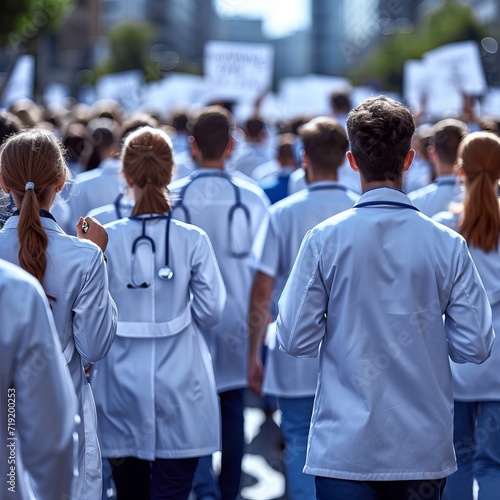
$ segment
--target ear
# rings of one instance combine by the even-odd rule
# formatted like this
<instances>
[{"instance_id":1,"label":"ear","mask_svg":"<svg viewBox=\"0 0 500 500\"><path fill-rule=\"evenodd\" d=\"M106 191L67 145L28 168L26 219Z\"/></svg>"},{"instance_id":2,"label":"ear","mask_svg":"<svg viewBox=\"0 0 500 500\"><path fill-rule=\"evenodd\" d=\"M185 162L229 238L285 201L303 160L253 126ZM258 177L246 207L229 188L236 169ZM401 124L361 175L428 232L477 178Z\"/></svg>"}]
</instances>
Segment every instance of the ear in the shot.
<instances>
[{"instance_id":1,"label":"ear","mask_svg":"<svg viewBox=\"0 0 500 500\"><path fill-rule=\"evenodd\" d=\"M65 180L64 180L57 185L56 186L56 192L58 193L62 191L64 187L65 183Z\"/></svg>"},{"instance_id":2,"label":"ear","mask_svg":"<svg viewBox=\"0 0 500 500\"><path fill-rule=\"evenodd\" d=\"M348 151L346 154L348 161L352 170L356 171L354 172L359 172L359 168L358 167L355 159L351 151Z\"/></svg>"},{"instance_id":3,"label":"ear","mask_svg":"<svg viewBox=\"0 0 500 500\"><path fill-rule=\"evenodd\" d=\"M224 158L228 158L231 154L233 152L234 146L234 141L233 137L230 137L224 153Z\"/></svg>"},{"instance_id":4,"label":"ear","mask_svg":"<svg viewBox=\"0 0 500 500\"><path fill-rule=\"evenodd\" d=\"M189 138L189 142L191 147L191 154L192 158L196 159L199 157L200 153L199 147L198 147L196 142L192 136Z\"/></svg>"},{"instance_id":5,"label":"ear","mask_svg":"<svg viewBox=\"0 0 500 500\"><path fill-rule=\"evenodd\" d=\"M438 157L435 148L432 146L428 146L427 149L427 153L429 157L430 162L434 165L438 160Z\"/></svg>"},{"instance_id":6,"label":"ear","mask_svg":"<svg viewBox=\"0 0 500 500\"><path fill-rule=\"evenodd\" d=\"M301 157L301 164L303 169L307 171L307 170L311 168L311 165L309 156L303 151L302 150Z\"/></svg>"},{"instance_id":7,"label":"ear","mask_svg":"<svg viewBox=\"0 0 500 500\"><path fill-rule=\"evenodd\" d=\"M409 170L412 164L413 160L415 156L415 150L411 149L410 149L407 154L405 158L404 163L403 172L405 172Z\"/></svg>"}]
</instances>

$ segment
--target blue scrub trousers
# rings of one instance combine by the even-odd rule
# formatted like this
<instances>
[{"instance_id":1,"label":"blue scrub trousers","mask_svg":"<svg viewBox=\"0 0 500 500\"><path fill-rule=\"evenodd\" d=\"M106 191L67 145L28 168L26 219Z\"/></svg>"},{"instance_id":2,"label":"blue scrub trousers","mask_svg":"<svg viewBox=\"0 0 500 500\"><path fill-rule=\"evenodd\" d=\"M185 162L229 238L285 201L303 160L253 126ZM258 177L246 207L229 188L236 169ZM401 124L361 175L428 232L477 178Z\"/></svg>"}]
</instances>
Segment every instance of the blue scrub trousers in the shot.
<instances>
[{"instance_id":1,"label":"blue scrub trousers","mask_svg":"<svg viewBox=\"0 0 500 500\"><path fill-rule=\"evenodd\" d=\"M222 448L221 461L221 472L218 479L218 488L214 479L211 462L211 457L204 457L200 459L193 483L193 488L197 499L210 498L215 498L223 500L235 500L239 494L241 475L241 466L244 448L244 388L219 393L221 412L221 422L222 426L221 433Z\"/></svg>"},{"instance_id":2,"label":"blue scrub trousers","mask_svg":"<svg viewBox=\"0 0 500 500\"><path fill-rule=\"evenodd\" d=\"M190 492L194 475L198 462L198 458L174 459L157 459L151 462L133 457L109 458L117 493L117 500L187 500Z\"/></svg>"},{"instance_id":3,"label":"blue scrub trousers","mask_svg":"<svg viewBox=\"0 0 500 500\"><path fill-rule=\"evenodd\" d=\"M285 471L287 490L287 496L289 500L309 500L314 498L315 493L314 476L302 472L305 464L309 429L314 401L314 397L294 398L280 398L276 398L282 415L281 425L281 429L285 442L283 461L285 467Z\"/></svg>"},{"instance_id":4,"label":"blue scrub trousers","mask_svg":"<svg viewBox=\"0 0 500 500\"><path fill-rule=\"evenodd\" d=\"M430 480L392 481L354 481L315 476L316 500L433 500L438 500L442 498L442 491L447 479Z\"/></svg>"},{"instance_id":5,"label":"blue scrub trousers","mask_svg":"<svg viewBox=\"0 0 500 500\"><path fill-rule=\"evenodd\" d=\"M479 491L478 500L496 500L500 498L500 402L496 401L468 402L455 401L454 410L454 441L458 470L448 478L444 496L445 500L473 500L473 479L475 478L479 485Z\"/></svg>"}]
</instances>

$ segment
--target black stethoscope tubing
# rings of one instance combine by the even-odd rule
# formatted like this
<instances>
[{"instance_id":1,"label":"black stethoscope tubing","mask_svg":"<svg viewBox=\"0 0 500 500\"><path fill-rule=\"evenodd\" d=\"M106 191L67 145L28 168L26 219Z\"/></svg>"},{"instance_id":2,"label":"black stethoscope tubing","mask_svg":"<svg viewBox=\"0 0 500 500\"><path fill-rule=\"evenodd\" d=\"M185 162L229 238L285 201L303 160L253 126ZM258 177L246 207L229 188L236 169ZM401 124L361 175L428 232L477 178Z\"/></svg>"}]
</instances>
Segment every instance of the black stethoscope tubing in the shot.
<instances>
[{"instance_id":1,"label":"black stethoscope tubing","mask_svg":"<svg viewBox=\"0 0 500 500\"><path fill-rule=\"evenodd\" d=\"M149 284L145 282L141 284L135 283L134 275L136 252L139 245L143 242L149 243L153 256L153 267L154 265L154 256L156 253L156 246L154 241L150 236L146 235L146 222L154 220L166 220L165 241L165 266L158 271L159 278L163 280L170 280L173 276L173 272L169 265L169 243L170 231L171 213L164 215L145 217L131 216L129 219L143 222L142 223L142 228L141 235L134 239L132 246L132 254L131 283L127 284L127 288L133 289L144 288L151 286L153 279Z\"/></svg>"},{"instance_id":2,"label":"black stethoscope tubing","mask_svg":"<svg viewBox=\"0 0 500 500\"><path fill-rule=\"evenodd\" d=\"M234 216L238 210L242 210L244 214L248 231L251 231L251 215L248 208L241 200L241 192L239 187L234 183L229 175L224 172L202 172L193 177L181 190L173 210L180 209L184 214L185 222L191 223L191 216L190 211L184 202L184 198L188 189L197 179L211 177L217 177L225 179L232 187L234 191L235 200L228 213L228 239L230 246L230 252L233 257L238 258L243 258L249 255L250 250L239 252L232 249L232 234L231 230L233 225Z\"/></svg>"}]
</instances>

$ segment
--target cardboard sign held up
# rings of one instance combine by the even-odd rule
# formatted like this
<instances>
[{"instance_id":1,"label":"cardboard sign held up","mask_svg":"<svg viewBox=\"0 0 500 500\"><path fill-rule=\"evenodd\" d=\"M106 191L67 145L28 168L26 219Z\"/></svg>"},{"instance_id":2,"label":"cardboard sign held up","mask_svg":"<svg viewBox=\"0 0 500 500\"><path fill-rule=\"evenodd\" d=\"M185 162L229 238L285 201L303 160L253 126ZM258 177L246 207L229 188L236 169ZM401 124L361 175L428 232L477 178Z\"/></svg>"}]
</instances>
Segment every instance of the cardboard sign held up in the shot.
<instances>
[{"instance_id":1,"label":"cardboard sign held up","mask_svg":"<svg viewBox=\"0 0 500 500\"><path fill-rule=\"evenodd\" d=\"M253 100L272 86L274 62L274 48L269 44L238 43L218 41L212 41L205 45L204 67L207 99L232 99L240 101L246 101Z\"/></svg>"}]
</instances>

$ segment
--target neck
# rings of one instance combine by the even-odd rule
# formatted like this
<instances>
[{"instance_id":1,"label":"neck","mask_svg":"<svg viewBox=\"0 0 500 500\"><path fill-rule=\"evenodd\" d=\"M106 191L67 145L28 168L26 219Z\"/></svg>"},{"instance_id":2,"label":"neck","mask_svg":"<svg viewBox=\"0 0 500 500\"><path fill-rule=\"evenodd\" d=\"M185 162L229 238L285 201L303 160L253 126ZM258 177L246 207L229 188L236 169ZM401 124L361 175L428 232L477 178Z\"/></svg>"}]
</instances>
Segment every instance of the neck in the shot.
<instances>
[{"instance_id":1,"label":"neck","mask_svg":"<svg viewBox=\"0 0 500 500\"><path fill-rule=\"evenodd\" d=\"M198 168L204 168L211 169L224 170L224 164L223 160L219 159L220 160L206 160L200 159L198 163Z\"/></svg>"},{"instance_id":2,"label":"neck","mask_svg":"<svg viewBox=\"0 0 500 500\"><path fill-rule=\"evenodd\" d=\"M308 171L306 174L309 185L310 184L317 182L326 181L337 181L338 179L336 175L332 174L328 175L324 175L318 174L312 171Z\"/></svg>"},{"instance_id":3,"label":"neck","mask_svg":"<svg viewBox=\"0 0 500 500\"><path fill-rule=\"evenodd\" d=\"M371 189L381 187L389 187L398 189L402 190L403 186L401 178L397 181L390 181L388 180L384 181L380 181L366 182L361 176L361 185L363 193Z\"/></svg>"}]
</instances>

